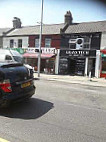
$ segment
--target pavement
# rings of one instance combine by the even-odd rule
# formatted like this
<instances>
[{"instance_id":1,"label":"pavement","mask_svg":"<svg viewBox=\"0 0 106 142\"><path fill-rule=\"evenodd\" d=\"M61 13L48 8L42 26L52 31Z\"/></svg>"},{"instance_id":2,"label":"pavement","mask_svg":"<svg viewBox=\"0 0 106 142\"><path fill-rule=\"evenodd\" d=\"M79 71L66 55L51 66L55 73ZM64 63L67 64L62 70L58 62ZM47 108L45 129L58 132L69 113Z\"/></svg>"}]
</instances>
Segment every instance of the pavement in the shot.
<instances>
[{"instance_id":1,"label":"pavement","mask_svg":"<svg viewBox=\"0 0 106 142\"><path fill-rule=\"evenodd\" d=\"M77 76L63 75L55 75L45 74L41 73L39 78L37 73L34 73L34 77L35 79L46 80L57 81L70 83L75 84L79 84L92 86L96 86L100 87L101 86L102 87L106 87L106 79L104 78L95 78L97 77L91 78L83 76Z\"/></svg>"}]
</instances>

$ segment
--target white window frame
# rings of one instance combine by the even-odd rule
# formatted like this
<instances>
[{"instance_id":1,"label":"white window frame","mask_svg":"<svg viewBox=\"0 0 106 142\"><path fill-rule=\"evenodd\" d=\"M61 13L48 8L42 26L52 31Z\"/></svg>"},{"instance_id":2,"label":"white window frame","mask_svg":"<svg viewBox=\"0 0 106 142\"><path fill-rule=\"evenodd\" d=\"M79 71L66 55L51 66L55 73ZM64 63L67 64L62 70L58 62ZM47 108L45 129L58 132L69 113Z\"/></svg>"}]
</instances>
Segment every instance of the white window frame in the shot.
<instances>
[{"instance_id":1,"label":"white window frame","mask_svg":"<svg viewBox=\"0 0 106 142\"><path fill-rule=\"evenodd\" d=\"M10 48L13 48L14 46L14 39L10 39Z\"/></svg>"},{"instance_id":2,"label":"white window frame","mask_svg":"<svg viewBox=\"0 0 106 142\"><path fill-rule=\"evenodd\" d=\"M46 48L50 48L51 46L51 38L45 38L45 46Z\"/></svg>"},{"instance_id":3,"label":"white window frame","mask_svg":"<svg viewBox=\"0 0 106 142\"><path fill-rule=\"evenodd\" d=\"M35 41L35 48L39 48L39 38L36 38Z\"/></svg>"},{"instance_id":4,"label":"white window frame","mask_svg":"<svg viewBox=\"0 0 106 142\"><path fill-rule=\"evenodd\" d=\"M22 39L18 39L18 48L22 48ZM21 41L21 42L20 43L20 41ZM21 45L21 46L20 47L20 45Z\"/></svg>"}]
</instances>

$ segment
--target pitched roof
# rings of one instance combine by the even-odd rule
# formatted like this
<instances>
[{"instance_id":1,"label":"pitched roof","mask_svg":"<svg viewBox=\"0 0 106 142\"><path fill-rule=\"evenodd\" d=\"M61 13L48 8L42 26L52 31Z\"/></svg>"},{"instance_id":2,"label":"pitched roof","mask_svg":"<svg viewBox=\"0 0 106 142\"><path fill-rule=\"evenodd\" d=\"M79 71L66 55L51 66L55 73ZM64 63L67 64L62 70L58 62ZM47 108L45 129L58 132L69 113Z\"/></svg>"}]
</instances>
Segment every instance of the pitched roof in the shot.
<instances>
[{"instance_id":1,"label":"pitched roof","mask_svg":"<svg viewBox=\"0 0 106 142\"><path fill-rule=\"evenodd\" d=\"M3 35L4 32L8 32L11 28L0 28L0 36L4 36Z\"/></svg>"},{"instance_id":2,"label":"pitched roof","mask_svg":"<svg viewBox=\"0 0 106 142\"><path fill-rule=\"evenodd\" d=\"M74 24L69 26L65 32L65 33L69 34L67 33L85 33L98 32L102 32L106 31L106 21L98 21L96 22L86 22Z\"/></svg>"},{"instance_id":3,"label":"pitched roof","mask_svg":"<svg viewBox=\"0 0 106 142\"><path fill-rule=\"evenodd\" d=\"M25 36L30 35L39 35L40 31L40 26L38 25L34 26L27 26L13 30L13 31L7 34L7 36L16 36L27 35ZM55 34L60 34L60 29L64 27L64 24L54 24L50 25L43 25L43 27L42 34L46 35Z\"/></svg>"}]
</instances>

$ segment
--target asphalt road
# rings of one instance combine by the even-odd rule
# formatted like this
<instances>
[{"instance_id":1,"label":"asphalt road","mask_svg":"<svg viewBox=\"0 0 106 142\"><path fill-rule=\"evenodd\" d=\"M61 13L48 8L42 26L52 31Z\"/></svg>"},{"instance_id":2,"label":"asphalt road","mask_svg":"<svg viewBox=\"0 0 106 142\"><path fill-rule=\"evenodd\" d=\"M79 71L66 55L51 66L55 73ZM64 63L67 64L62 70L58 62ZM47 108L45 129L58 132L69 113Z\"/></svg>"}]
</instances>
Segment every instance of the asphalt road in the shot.
<instances>
[{"instance_id":1,"label":"asphalt road","mask_svg":"<svg viewBox=\"0 0 106 142\"><path fill-rule=\"evenodd\" d=\"M41 80L37 80L35 83L37 88L36 93L30 100L12 105L8 109L0 110L0 137L7 140L11 142L106 142L106 88L98 87L86 86L75 84L70 84L61 82Z\"/></svg>"}]
</instances>

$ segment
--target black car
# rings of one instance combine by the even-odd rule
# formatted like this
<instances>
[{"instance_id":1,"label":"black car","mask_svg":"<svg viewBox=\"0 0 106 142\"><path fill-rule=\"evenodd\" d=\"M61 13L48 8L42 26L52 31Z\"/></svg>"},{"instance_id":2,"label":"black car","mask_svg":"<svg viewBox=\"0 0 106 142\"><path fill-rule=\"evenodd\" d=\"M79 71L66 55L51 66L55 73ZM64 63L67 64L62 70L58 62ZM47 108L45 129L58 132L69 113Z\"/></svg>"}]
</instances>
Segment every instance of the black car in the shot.
<instances>
[{"instance_id":1,"label":"black car","mask_svg":"<svg viewBox=\"0 0 106 142\"><path fill-rule=\"evenodd\" d=\"M9 105L12 101L21 100L25 99L26 98L30 98L33 94L34 96L35 90L33 75L33 70L28 68L21 63L16 62L8 60L2 61L4 60L0 59L0 107L5 107Z\"/></svg>"}]
</instances>

